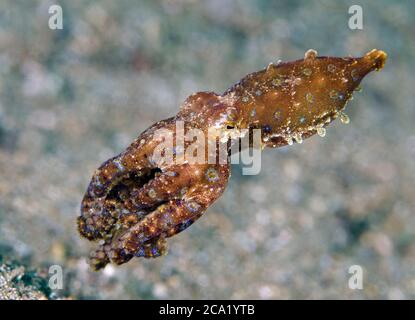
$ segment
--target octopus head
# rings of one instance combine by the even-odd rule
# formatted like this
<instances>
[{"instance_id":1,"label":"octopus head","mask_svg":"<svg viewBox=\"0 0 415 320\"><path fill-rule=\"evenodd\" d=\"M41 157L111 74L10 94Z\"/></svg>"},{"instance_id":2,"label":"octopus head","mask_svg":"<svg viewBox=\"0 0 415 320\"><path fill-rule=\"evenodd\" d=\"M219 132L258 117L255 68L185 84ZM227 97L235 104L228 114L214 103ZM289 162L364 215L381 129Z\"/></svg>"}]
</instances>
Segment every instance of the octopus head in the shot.
<instances>
[{"instance_id":1,"label":"octopus head","mask_svg":"<svg viewBox=\"0 0 415 320\"><path fill-rule=\"evenodd\" d=\"M361 58L353 58L349 57L341 58L322 57L316 58L307 51L303 65L303 72L308 68L315 71L315 76L310 75L310 79L306 81L305 86L299 90L303 89L304 103L307 107L308 112L314 125L321 126L342 115L342 111L345 109L347 102L351 99L354 92L359 90L361 81L366 75L372 71L382 69L386 60L386 54L382 51L374 49Z\"/></svg>"},{"instance_id":2,"label":"octopus head","mask_svg":"<svg viewBox=\"0 0 415 320\"><path fill-rule=\"evenodd\" d=\"M348 123L349 118L343 111L354 92L359 90L361 81L366 75L372 71L382 69L385 63L387 55L382 51L374 49L362 57L357 58L347 57L343 58L331 57L318 57L314 50L307 51L304 59L294 62L289 66L292 71L291 76L291 84L289 94L291 95L290 104L285 110L287 122L285 127L287 132L286 139L289 143L291 138L298 142L316 133L324 137L325 132L324 127L335 119L339 117L342 122Z\"/></svg>"}]
</instances>

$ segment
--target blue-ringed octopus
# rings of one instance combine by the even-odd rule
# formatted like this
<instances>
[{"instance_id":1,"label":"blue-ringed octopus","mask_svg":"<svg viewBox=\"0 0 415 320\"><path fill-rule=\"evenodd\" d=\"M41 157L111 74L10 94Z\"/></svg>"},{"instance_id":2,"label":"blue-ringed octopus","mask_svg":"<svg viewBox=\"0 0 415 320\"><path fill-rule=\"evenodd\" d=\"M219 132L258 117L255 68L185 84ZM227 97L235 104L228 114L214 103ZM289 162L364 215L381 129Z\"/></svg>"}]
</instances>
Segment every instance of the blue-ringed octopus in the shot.
<instances>
[{"instance_id":1,"label":"blue-ringed octopus","mask_svg":"<svg viewBox=\"0 0 415 320\"><path fill-rule=\"evenodd\" d=\"M309 49L303 59L294 61L270 63L265 69L247 75L221 95L211 92L200 92L193 94L186 99L175 116L155 123L142 133L125 151L103 163L94 173L81 203L81 215L77 220L79 233L89 240L98 242L98 248L90 254L90 265L95 271L104 267L109 263L124 264L134 257L158 257L167 253L166 239L184 230L200 218L210 205L221 196L225 189L230 175L230 161L211 163L174 163L160 164L152 160L152 154L160 143L160 138L155 135L158 130L165 129L176 135L176 122L182 121L184 132L197 128L206 134L211 127L221 130L261 129L260 147L279 147L298 143L315 134L325 136L325 127L337 118L346 124L349 120L344 110L354 91L359 90L361 81L370 71L383 69L387 55L383 51L374 49L361 57L330 57L318 56L315 50ZM224 141L230 152L232 141L241 136L229 134ZM178 150L172 150L174 157L178 157ZM185 142L185 149L191 142ZM217 140L209 142L216 144Z\"/></svg>"}]
</instances>

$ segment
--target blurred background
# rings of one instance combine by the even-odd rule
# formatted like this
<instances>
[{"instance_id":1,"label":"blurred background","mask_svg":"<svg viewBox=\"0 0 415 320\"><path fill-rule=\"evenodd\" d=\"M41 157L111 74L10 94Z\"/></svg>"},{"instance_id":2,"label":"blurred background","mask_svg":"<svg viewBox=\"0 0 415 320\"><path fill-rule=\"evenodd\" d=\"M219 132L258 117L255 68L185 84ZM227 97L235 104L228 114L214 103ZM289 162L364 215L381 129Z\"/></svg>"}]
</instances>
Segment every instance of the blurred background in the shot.
<instances>
[{"instance_id":1,"label":"blurred background","mask_svg":"<svg viewBox=\"0 0 415 320\"><path fill-rule=\"evenodd\" d=\"M295 299L342 299L396 299L415 298L415 129L414 87L415 83L415 7L412 1L265 1L231 0L49 1L4 0L0 2L0 255L3 262L12 261L26 270L46 276L50 264L62 265L64 273L64 289L55 291L53 297L71 297L77 299L183 299ZM242 176L240 167L234 165L232 178L225 193L201 219L185 232L169 240L170 252L166 257L151 260L135 259L120 267L109 266L101 272L91 272L85 261L93 245L78 235L75 222L83 195L94 169L108 158L124 150L142 131L155 122L175 114L183 100L194 91L224 91L246 74L263 68L271 61L300 59L308 48L316 49L320 55L359 56L374 48L385 50L389 56L385 69L364 79L362 93L356 93L347 110L352 122L346 126L337 121L328 128L326 138L312 137L302 144L262 152L262 172L256 176ZM348 289L349 267L358 264L364 269L363 290ZM50 30L48 8L55 3L63 7L63 30ZM363 7L363 30L350 30L348 9L354 3Z\"/></svg>"}]
</instances>

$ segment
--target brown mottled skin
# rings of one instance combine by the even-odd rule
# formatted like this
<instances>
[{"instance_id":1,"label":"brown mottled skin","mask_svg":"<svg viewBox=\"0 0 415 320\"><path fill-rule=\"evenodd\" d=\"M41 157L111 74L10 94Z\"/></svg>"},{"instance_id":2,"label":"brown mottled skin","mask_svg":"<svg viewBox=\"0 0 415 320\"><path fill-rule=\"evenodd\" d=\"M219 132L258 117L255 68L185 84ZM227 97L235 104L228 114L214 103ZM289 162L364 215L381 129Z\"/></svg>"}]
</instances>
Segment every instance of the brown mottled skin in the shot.
<instances>
[{"instance_id":1,"label":"brown mottled skin","mask_svg":"<svg viewBox=\"0 0 415 320\"><path fill-rule=\"evenodd\" d=\"M285 63L271 64L265 69L248 75L220 96L212 92L199 92L188 97L176 116L156 123L145 131L121 154L105 162L95 171L81 205L81 216L77 219L80 234L90 240L99 240L99 246L91 255L90 264L96 271L108 263L123 264L135 256L148 258L162 255L167 252L166 238L181 232L201 216L206 210L224 192L230 173L229 163L203 164L157 164L152 159L152 154L161 141L154 135L157 129L169 129L176 137L176 121L184 121L184 133L193 128L201 129L207 136L208 128L215 127L222 131L230 128L243 129L261 129L262 147L279 147L295 142L299 143L316 133L323 137L325 133L325 126L338 117L344 122L348 122L348 118L342 111L365 75L374 70L381 70L386 60L386 53L375 49L360 58L317 57L315 50L308 50L303 59ZM174 160L179 156L180 152L175 151ZM185 151L191 142L185 142ZM231 144L228 139L227 144L229 150Z\"/></svg>"}]
</instances>

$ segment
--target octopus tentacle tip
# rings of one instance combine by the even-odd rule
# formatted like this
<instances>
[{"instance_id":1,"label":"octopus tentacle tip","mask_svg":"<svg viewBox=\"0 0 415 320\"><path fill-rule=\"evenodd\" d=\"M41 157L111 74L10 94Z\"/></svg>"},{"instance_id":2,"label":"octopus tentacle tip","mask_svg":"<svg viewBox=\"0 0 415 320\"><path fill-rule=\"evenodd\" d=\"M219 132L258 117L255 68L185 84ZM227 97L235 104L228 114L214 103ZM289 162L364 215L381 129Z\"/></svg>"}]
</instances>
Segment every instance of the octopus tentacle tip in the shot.
<instances>
[{"instance_id":1,"label":"octopus tentacle tip","mask_svg":"<svg viewBox=\"0 0 415 320\"><path fill-rule=\"evenodd\" d=\"M232 144L242 138L242 129L248 132L261 128L257 148L271 147L275 148L287 145L300 144L313 135L325 136L327 126L337 118L343 123L348 124L350 119L344 112L347 101L351 100L354 92L359 90L361 81L370 71L383 69L387 56L385 52L375 49L360 58L346 57L317 57L317 52L311 48L305 54L304 59L283 63L269 64L267 68L247 75L222 95L211 92L197 92L188 97L174 117L157 122L141 134L125 151L103 163L95 172L82 200L81 215L77 220L79 234L91 241L98 241L98 248L90 255L90 267L95 270L103 269L108 263L123 264L135 257L154 258L167 254L168 248L166 239L179 233L192 225L223 194L231 173ZM225 144L225 162L221 162L220 148L216 148L213 163L190 163L186 160L178 164L179 158L183 161L186 148L194 147L193 141L187 141L182 145L177 143L164 151L170 154L175 161L164 163L155 160L154 156L163 142L157 131L162 129L164 141L179 134L185 136L193 129L199 129L208 140L208 144L203 140L202 151L211 156L208 146L219 142ZM209 140L209 129L225 133L216 140Z\"/></svg>"}]
</instances>

